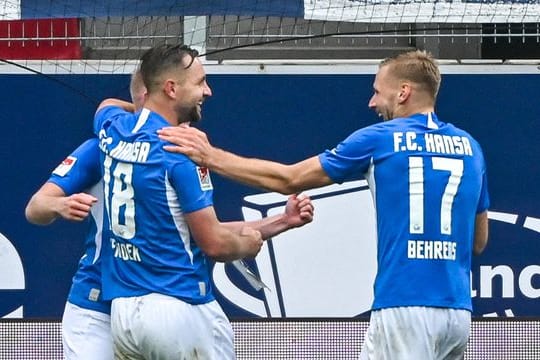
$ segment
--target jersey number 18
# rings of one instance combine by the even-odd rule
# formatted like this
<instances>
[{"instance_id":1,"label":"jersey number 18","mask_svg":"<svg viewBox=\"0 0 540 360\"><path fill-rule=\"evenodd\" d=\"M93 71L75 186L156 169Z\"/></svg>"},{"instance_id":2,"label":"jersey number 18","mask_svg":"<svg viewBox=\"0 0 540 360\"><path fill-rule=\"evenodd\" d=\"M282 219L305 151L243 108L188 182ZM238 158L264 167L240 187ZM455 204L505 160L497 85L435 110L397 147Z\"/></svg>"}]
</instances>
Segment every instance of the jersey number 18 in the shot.
<instances>
[{"instance_id":1,"label":"jersey number 18","mask_svg":"<svg viewBox=\"0 0 540 360\"><path fill-rule=\"evenodd\" d=\"M103 175L104 184L105 202L109 219L110 226L112 231L115 235L128 240L134 238L136 229L135 222L134 190L132 185L133 165L128 163L118 162L115 166L111 178L111 167L113 164L113 160L110 156L106 156L104 163L104 177Z\"/></svg>"}]
</instances>

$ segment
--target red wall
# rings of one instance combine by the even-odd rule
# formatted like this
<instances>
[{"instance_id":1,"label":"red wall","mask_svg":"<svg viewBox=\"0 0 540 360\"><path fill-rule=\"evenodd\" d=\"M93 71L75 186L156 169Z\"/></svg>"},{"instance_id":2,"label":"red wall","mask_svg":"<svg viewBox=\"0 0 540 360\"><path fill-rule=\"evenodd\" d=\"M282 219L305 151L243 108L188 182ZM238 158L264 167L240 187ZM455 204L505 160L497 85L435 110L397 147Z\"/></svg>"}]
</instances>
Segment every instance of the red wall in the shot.
<instances>
[{"instance_id":1,"label":"red wall","mask_svg":"<svg viewBox=\"0 0 540 360\"><path fill-rule=\"evenodd\" d=\"M68 59L81 59L81 43L79 39L80 35L79 19L75 18L68 19L48 19L26 20L16 20L0 21L0 58L5 59L27 60L38 59L53 59L57 60Z\"/></svg>"}]
</instances>

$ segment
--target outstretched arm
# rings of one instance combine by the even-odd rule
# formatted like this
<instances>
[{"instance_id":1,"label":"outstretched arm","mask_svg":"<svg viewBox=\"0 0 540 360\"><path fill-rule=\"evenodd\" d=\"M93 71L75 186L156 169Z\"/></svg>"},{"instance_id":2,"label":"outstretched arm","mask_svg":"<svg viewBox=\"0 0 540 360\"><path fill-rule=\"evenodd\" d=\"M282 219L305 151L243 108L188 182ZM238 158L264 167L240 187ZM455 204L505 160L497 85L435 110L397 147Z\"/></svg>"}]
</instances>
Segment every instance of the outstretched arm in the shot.
<instances>
[{"instance_id":1,"label":"outstretched arm","mask_svg":"<svg viewBox=\"0 0 540 360\"><path fill-rule=\"evenodd\" d=\"M160 138L176 145L165 146L164 149L168 151L187 155L195 162L212 170L224 176L248 185L285 194L298 193L307 189L328 185L333 182L324 171L317 156L312 157L291 165L287 165L270 161L252 158L245 158L214 147L208 141L206 134L195 128L167 127L158 131Z\"/></svg>"},{"instance_id":2,"label":"outstretched arm","mask_svg":"<svg viewBox=\"0 0 540 360\"><path fill-rule=\"evenodd\" d=\"M51 223L59 217L61 217L67 220L78 221L84 220L89 214L91 207L98 200L94 197L85 193L77 193L67 197L64 192L60 187L53 183L47 182L34 194L28 203L25 210L25 215L28 221L37 225L47 225Z\"/></svg>"},{"instance_id":3,"label":"outstretched arm","mask_svg":"<svg viewBox=\"0 0 540 360\"><path fill-rule=\"evenodd\" d=\"M189 227L198 245L206 255L216 261L227 262L245 258L252 258L256 256L262 247L263 239L267 239L289 229L302 226L312 221L313 217L313 206L309 197L302 195L291 195L288 199L284 213L254 221L245 222L241 221L220 223L218 220L213 207L207 207L185 215Z\"/></svg>"},{"instance_id":4,"label":"outstretched arm","mask_svg":"<svg viewBox=\"0 0 540 360\"><path fill-rule=\"evenodd\" d=\"M233 231L238 232L243 226L248 226L256 230L260 231L263 240L265 240L279 234L280 233L293 228L300 227L311 222L313 219L314 208L310 198L303 194L299 195L290 195L287 202L284 213L280 214L258 220L246 222L228 222L223 224Z\"/></svg>"}]
</instances>

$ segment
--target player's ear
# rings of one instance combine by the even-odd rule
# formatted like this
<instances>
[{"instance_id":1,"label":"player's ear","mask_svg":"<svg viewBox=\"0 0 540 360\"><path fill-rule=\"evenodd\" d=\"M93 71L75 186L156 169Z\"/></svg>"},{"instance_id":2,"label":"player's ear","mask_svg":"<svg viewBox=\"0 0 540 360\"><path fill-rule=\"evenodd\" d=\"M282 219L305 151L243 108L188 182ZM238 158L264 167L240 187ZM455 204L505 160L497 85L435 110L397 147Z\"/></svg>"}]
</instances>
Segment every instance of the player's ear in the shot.
<instances>
[{"instance_id":1,"label":"player's ear","mask_svg":"<svg viewBox=\"0 0 540 360\"><path fill-rule=\"evenodd\" d=\"M176 98L176 95L177 91L176 86L177 82L172 79L166 79L163 86L163 90L166 95L171 98Z\"/></svg>"},{"instance_id":2,"label":"player's ear","mask_svg":"<svg viewBox=\"0 0 540 360\"><path fill-rule=\"evenodd\" d=\"M405 102L409 97L411 93L412 88L410 84L408 83L403 83L400 85L400 89L398 93L398 102L401 103Z\"/></svg>"}]
</instances>

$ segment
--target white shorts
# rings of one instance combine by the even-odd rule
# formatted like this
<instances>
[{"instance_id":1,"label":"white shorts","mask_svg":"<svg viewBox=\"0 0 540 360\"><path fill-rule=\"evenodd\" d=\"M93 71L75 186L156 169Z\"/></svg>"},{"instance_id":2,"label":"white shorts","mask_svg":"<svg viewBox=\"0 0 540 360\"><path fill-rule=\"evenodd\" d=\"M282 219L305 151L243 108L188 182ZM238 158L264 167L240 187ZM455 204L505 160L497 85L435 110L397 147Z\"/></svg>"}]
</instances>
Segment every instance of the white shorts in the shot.
<instances>
[{"instance_id":1,"label":"white shorts","mask_svg":"<svg viewBox=\"0 0 540 360\"><path fill-rule=\"evenodd\" d=\"M62 320L62 335L63 351L65 359L70 360L82 360L113 359L113 350L110 323L110 316L101 312L82 308L67 301Z\"/></svg>"},{"instance_id":2,"label":"white shorts","mask_svg":"<svg viewBox=\"0 0 540 360\"><path fill-rule=\"evenodd\" d=\"M173 297L153 293L144 296L114 299L112 303L111 318L111 324L114 347L115 359L126 360L168 360L189 359L212 360L227 360L236 358L234 350L234 337L232 327L217 301L199 305L191 305Z\"/></svg>"},{"instance_id":3,"label":"white shorts","mask_svg":"<svg viewBox=\"0 0 540 360\"><path fill-rule=\"evenodd\" d=\"M398 307L373 311L360 356L360 360L458 360L463 359L470 333L471 313L466 310L451 309L428 307Z\"/></svg>"}]
</instances>

